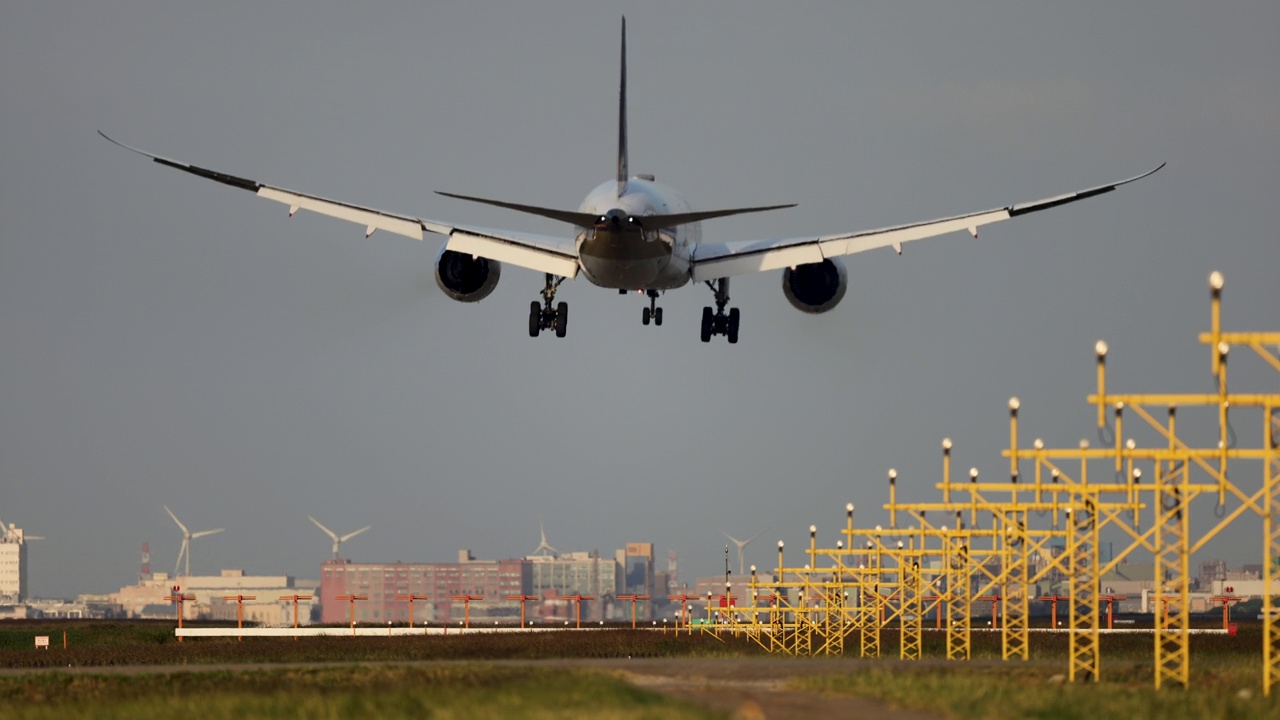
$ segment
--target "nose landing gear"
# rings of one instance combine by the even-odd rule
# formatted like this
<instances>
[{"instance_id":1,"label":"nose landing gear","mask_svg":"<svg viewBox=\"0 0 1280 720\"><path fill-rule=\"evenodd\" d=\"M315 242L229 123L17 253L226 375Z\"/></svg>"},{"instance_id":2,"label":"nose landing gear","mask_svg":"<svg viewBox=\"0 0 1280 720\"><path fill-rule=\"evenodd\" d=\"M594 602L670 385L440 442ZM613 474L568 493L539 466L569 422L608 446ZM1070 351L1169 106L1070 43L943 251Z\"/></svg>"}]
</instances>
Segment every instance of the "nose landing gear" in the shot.
<instances>
[{"instance_id":1,"label":"nose landing gear","mask_svg":"<svg viewBox=\"0 0 1280 720\"><path fill-rule=\"evenodd\" d=\"M547 273L545 277L545 284L542 292L543 302L535 301L531 302L529 317L529 337L537 337L542 330L554 330L556 336L562 338L566 336L567 330L567 303L562 301L555 305L555 293L564 278Z\"/></svg>"},{"instance_id":2,"label":"nose landing gear","mask_svg":"<svg viewBox=\"0 0 1280 720\"><path fill-rule=\"evenodd\" d=\"M656 301L659 295L658 290L650 289L646 291L650 301L649 307L643 308L642 319L642 324L648 326L652 320L653 324L661 327L663 319L663 312L662 308L656 306Z\"/></svg>"},{"instance_id":3,"label":"nose landing gear","mask_svg":"<svg viewBox=\"0 0 1280 720\"><path fill-rule=\"evenodd\" d=\"M730 344L737 344L738 338L740 311L736 308L730 308L726 315L725 308L729 301L729 278L723 278L708 282L704 283L714 292L715 311L710 307L704 307L702 315L700 340L705 343L709 341L713 335L724 335Z\"/></svg>"}]
</instances>

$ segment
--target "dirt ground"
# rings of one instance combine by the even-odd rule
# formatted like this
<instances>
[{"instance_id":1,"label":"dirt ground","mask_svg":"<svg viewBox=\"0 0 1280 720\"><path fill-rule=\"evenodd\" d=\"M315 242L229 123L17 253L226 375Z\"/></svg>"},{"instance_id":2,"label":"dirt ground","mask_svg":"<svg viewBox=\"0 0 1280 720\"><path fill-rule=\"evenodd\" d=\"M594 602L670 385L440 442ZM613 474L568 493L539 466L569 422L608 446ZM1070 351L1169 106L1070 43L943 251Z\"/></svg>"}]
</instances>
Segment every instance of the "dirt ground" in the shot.
<instances>
[{"instance_id":1,"label":"dirt ground","mask_svg":"<svg viewBox=\"0 0 1280 720\"><path fill-rule=\"evenodd\" d=\"M788 680L795 677L856 671L856 664L849 661L802 658L738 658L734 659L665 659L586 661L567 661L585 667L614 672L640 687L692 702L713 710L726 713L736 720L784 720L794 718L874 718L888 720L937 720L938 716L912 711L894 709L877 700L790 690L787 686Z\"/></svg>"}]
</instances>

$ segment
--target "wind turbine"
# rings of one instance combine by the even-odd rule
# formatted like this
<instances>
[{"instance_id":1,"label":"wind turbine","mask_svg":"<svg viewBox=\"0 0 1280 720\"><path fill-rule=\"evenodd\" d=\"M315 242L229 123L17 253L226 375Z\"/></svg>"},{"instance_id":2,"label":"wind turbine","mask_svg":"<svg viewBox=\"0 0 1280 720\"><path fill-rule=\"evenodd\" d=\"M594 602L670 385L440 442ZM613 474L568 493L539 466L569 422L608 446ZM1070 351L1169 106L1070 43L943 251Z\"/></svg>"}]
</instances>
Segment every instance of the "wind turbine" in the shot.
<instances>
[{"instance_id":1,"label":"wind turbine","mask_svg":"<svg viewBox=\"0 0 1280 720\"><path fill-rule=\"evenodd\" d=\"M184 574L180 577L190 577L190 548L191 540L223 532L224 528L191 533L188 529L167 506L163 506L165 510L182 531L183 537L180 551L175 566L174 576L178 577L178 569L182 567L184 556L186 561Z\"/></svg>"},{"instance_id":2,"label":"wind turbine","mask_svg":"<svg viewBox=\"0 0 1280 720\"><path fill-rule=\"evenodd\" d=\"M371 526L366 526L353 532L340 536L322 524L312 516L308 515L309 520L326 533L332 540L333 559L340 559L340 547L341 543L371 529Z\"/></svg>"},{"instance_id":3,"label":"wind turbine","mask_svg":"<svg viewBox=\"0 0 1280 720\"><path fill-rule=\"evenodd\" d=\"M737 548L740 569L739 570L739 575L745 574L744 553L745 547L752 541L764 533L768 531L768 527L766 529L745 540L740 540L730 535L726 532L722 532Z\"/></svg>"},{"instance_id":4,"label":"wind turbine","mask_svg":"<svg viewBox=\"0 0 1280 720\"><path fill-rule=\"evenodd\" d=\"M554 557L558 557L558 550L548 544L545 532L541 516L539 521L540 535L540 544L531 555L537 555L541 552L545 551Z\"/></svg>"}]
</instances>

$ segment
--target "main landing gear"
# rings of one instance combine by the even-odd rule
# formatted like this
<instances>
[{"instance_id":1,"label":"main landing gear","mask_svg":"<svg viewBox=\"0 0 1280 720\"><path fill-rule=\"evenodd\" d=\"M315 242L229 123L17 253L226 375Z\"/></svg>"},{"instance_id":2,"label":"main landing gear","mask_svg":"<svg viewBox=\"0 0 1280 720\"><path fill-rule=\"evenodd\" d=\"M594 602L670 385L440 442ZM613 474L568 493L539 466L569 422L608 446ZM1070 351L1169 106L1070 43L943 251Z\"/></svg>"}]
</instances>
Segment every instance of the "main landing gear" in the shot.
<instances>
[{"instance_id":1,"label":"main landing gear","mask_svg":"<svg viewBox=\"0 0 1280 720\"><path fill-rule=\"evenodd\" d=\"M537 337L542 330L554 329L556 337L562 338L566 336L568 311L566 302L561 301L553 307L556 290L565 279L548 273L545 277L545 284L542 293L543 302L532 301L529 316L529 337Z\"/></svg>"},{"instance_id":2,"label":"main landing gear","mask_svg":"<svg viewBox=\"0 0 1280 720\"><path fill-rule=\"evenodd\" d=\"M647 326L652 321L654 325L661 326L663 321L663 312L662 308L656 306L656 302L659 295L658 291L654 289L650 289L646 291L650 301L649 307L643 308L642 319L642 323Z\"/></svg>"},{"instance_id":3,"label":"main landing gear","mask_svg":"<svg viewBox=\"0 0 1280 720\"><path fill-rule=\"evenodd\" d=\"M713 335L725 335L730 344L736 344L738 340L740 313L737 308L731 308L726 315L725 308L729 301L729 278L722 278L714 281L706 281L706 285L713 291L714 295L715 308L714 313L711 307L704 307L701 322L701 339L704 343L709 342Z\"/></svg>"}]
</instances>

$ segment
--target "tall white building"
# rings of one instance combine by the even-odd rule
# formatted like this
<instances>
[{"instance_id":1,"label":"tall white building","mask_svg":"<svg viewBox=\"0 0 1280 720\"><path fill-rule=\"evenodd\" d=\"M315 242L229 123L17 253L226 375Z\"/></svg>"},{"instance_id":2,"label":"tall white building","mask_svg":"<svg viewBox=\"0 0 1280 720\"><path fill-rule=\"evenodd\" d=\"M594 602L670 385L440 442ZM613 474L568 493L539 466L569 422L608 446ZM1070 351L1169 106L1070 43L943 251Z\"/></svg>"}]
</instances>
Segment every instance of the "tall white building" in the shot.
<instances>
[{"instance_id":1,"label":"tall white building","mask_svg":"<svg viewBox=\"0 0 1280 720\"><path fill-rule=\"evenodd\" d=\"M3 534L0 538L0 604L19 604L25 600L27 591L27 550L22 529L11 523L3 529Z\"/></svg>"}]
</instances>

